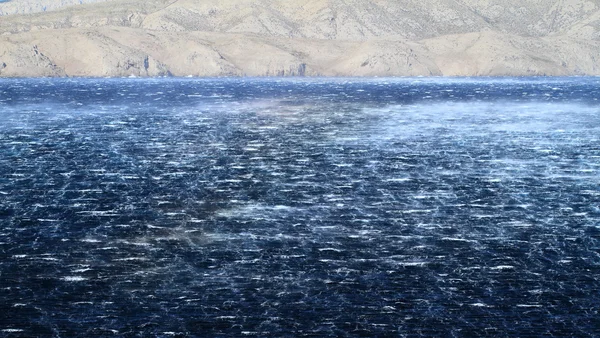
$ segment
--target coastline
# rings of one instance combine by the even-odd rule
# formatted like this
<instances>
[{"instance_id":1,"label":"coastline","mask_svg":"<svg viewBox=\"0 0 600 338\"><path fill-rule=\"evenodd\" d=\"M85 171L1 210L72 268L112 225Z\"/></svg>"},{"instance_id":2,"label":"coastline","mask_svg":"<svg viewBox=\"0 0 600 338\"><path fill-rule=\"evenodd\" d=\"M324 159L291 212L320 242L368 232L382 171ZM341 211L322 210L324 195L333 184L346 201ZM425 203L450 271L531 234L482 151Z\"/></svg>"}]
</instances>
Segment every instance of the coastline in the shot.
<instances>
[{"instance_id":1,"label":"coastline","mask_svg":"<svg viewBox=\"0 0 600 338\"><path fill-rule=\"evenodd\" d=\"M476 75L454 76L435 75L425 76L352 76L279 76L275 75L271 76L247 76L243 75L237 76L226 75L222 76L174 76L169 76L0 76L0 81L11 80L120 80L158 80L195 81L199 80L216 81L280 81L335 82L339 81L366 82L383 82L422 81L431 82L438 81L451 82L455 81L460 82L467 82L470 80L474 82L488 82L521 81L528 82L541 80L556 81L582 79L600 79L600 75L491 75Z\"/></svg>"}]
</instances>

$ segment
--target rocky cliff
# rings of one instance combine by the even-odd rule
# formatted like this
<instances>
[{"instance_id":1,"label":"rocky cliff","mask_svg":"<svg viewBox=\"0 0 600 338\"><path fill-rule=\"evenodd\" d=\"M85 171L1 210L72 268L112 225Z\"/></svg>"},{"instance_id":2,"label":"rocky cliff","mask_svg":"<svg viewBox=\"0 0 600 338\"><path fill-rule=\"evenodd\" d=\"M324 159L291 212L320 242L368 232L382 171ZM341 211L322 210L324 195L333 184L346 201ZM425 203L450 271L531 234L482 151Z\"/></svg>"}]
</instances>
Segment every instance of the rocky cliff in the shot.
<instances>
[{"instance_id":1,"label":"rocky cliff","mask_svg":"<svg viewBox=\"0 0 600 338\"><path fill-rule=\"evenodd\" d=\"M392 76L415 75L600 75L600 2L589 0L343 0L177 0L59 0L51 1L29 0L12 0L0 4L0 55L0 76L245 76Z\"/></svg>"}]
</instances>

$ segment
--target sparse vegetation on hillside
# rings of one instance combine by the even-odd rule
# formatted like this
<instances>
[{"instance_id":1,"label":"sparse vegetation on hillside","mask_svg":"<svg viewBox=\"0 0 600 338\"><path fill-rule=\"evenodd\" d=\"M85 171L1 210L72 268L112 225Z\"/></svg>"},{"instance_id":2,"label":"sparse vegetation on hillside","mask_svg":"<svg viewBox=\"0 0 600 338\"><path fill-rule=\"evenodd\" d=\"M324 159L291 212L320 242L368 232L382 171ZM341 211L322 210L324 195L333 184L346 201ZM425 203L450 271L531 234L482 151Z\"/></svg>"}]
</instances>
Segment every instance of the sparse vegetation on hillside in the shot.
<instances>
[{"instance_id":1,"label":"sparse vegetation on hillside","mask_svg":"<svg viewBox=\"0 0 600 338\"><path fill-rule=\"evenodd\" d=\"M415 75L600 75L600 5L590 0L437 0L431 1L409 0L394 1L372 0L208 0L204 1L186 0L81 0L94 3L72 6L80 0L37 1L33 0L12 1L0 4L0 13L7 13L7 8L19 8L18 15L5 15L0 22L0 64L6 64L0 71L0 76L124 76L190 75L205 76L228 75L358 75L362 76ZM41 3L47 4L46 13L39 10Z\"/></svg>"}]
</instances>

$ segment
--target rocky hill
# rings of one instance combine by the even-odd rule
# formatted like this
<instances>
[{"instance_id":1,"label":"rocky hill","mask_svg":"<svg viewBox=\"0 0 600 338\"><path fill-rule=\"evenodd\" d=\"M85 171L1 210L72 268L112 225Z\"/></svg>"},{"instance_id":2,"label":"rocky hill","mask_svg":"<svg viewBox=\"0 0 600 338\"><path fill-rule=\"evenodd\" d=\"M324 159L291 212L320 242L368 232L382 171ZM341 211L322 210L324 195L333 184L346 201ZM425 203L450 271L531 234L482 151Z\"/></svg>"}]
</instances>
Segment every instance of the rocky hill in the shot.
<instances>
[{"instance_id":1,"label":"rocky hill","mask_svg":"<svg viewBox=\"0 0 600 338\"><path fill-rule=\"evenodd\" d=\"M78 5L96 2L105 1L107 0L56 0L52 1L42 0L23 0L19 1L11 0L0 0L0 16L23 14L28 14L40 12L47 12L63 8L69 6Z\"/></svg>"},{"instance_id":2,"label":"rocky hill","mask_svg":"<svg viewBox=\"0 0 600 338\"><path fill-rule=\"evenodd\" d=\"M595 0L321 0L108 0L13 0L0 3L0 76L188 76L319 76L486 75L600 75L600 3Z\"/></svg>"}]
</instances>

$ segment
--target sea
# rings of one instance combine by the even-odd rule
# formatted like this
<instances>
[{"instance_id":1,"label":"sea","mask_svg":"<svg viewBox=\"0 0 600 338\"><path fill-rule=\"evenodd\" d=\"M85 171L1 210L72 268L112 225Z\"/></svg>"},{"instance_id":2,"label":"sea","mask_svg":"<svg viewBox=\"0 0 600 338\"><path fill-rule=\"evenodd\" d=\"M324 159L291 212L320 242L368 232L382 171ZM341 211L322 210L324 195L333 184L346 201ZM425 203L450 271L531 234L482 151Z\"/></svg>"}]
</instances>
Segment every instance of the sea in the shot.
<instances>
[{"instance_id":1,"label":"sea","mask_svg":"<svg viewBox=\"0 0 600 338\"><path fill-rule=\"evenodd\" d=\"M460 337L489 336L536 337L549 336L600 337L600 77L553 78L303 78L0 79L0 337Z\"/></svg>"}]
</instances>

